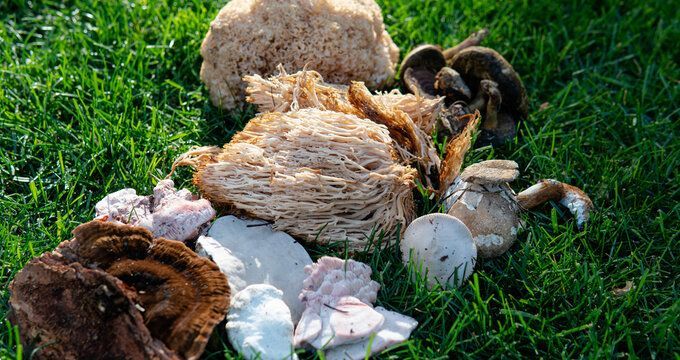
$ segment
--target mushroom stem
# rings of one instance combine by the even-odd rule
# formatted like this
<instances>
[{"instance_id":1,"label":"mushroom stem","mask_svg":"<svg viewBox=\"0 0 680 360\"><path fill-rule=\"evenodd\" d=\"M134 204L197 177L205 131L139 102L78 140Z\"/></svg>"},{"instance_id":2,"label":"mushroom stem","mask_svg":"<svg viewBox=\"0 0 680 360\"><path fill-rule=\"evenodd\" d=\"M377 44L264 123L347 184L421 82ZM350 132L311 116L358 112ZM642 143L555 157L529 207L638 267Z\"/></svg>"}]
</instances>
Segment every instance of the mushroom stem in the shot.
<instances>
[{"instance_id":1,"label":"mushroom stem","mask_svg":"<svg viewBox=\"0 0 680 360\"><path fill-rule=\"evenodd\" d=\"M551 179L545 179L540 181L536 184L521 192L517 196L517 201L521 207L528 210L536 207L550 200L559 201L560 204L568 208L572 214L576 217L578 229L582 229L584 225L589 219L589 215L593 208L593 203L587 194L577 187Z\"/></svg>"},{"instance_id":2,"label":"mushroom stem","mask_svg":"<svg viewBox=\"0 0 680 360\"><path fill-rule=\"evenodd\" d=\"M498 114L502 101L501 93L498 88L498 84L489 80L482 80L480 84L482 91L487 96L486 110L484 116L482 128L494 130L498 127Z\"/></svg>"},{"instance_id":3,"label":"mushroom stem","mask_svg":"<svg viewBox=\"0 0 680 360\"><path fill-rule=\"evenodd\" d=\"M447 63L449 65L454 56L464 49L473 46L477 46L489 35L489 30L485 28L471 34L464 40L455 46L451 48L444 50L443 53Z\"/></svg>"}]
</instances>

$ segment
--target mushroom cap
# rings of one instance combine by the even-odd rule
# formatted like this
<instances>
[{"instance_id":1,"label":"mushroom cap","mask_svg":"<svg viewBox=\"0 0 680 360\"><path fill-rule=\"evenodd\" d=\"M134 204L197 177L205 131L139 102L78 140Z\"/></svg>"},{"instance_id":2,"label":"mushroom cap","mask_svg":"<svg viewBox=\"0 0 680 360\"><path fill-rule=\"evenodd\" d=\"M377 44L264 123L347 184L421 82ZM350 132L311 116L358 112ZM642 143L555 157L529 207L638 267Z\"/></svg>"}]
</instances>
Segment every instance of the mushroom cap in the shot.
<instances>
[{"instance_id":1,"label":"mushroom cap","mask_svg":"<svg viewBox=\"0 0 680 360\"><path fill-rule=\"evenodd\" d=\"M518 165L515 161L509 160L486 160L469 166L464 169L460 176L463 181L478 184L502 184L514 181L519 175Z\"/></svg>"},{"instance_id":2,"label":"mushroom cap","mask_svg":"<svg viewBox=\"0 0 680 360\"><path fill-rule=\"evenodd\" d=\"M42 359L93 359L97 358L118 359L181 359L160 341L152 337L132 299L134 295L119 279L99 269L85 267L78 263L71 263L57 253L47 253L32 260L18 273L10 285L10 321L19 327L21 340L28 353Z\"/></svg>"},{"instance_id":3,"label":"mushroom cap","mask_svg":"<svg viewBox=\"0 0 680 360\"><path fill-rule=\"evenodd\" d=\"M230 292L227 279L210 260L200 257L179 241L156 238L144 228L95 220L79 226L73 232L76 238L60 245L57 250L70 260L78 262L88 267L97 267L118 278L134 290L142 308L145 324L154 337L164 342L168 347L187 359L197 358L202 353L215 325L224 319L229 303Z\"/></svg>"},{"instance_id":4,"label":"mushroom cap","mask_svg":"<svg viewBox=\"0 0 680 360\"><path fill-rule=\"evenodd\" d=\"M459 181L455 185L455 189L451 193L449 200L450 207L446 213L457 218L465 224L471 233L477 248L478 255L482 258L487 258L499 256L510 248L516 239L518 229L520 225L519 208L513 194L507 185L482 185Z\"/></svg>"},{"instance_id":5,"label":"mushroom cap","mask_svg":"<svg viewBox=\"0 0 680 360\"><path fill-rule=\"evenodd\" d=\"M433 45L425 44L412 49L404 58L400 66L400 75L402 88L414 93L414 89L411 84L418 84L419 88L426 94L421 94L421 96L429 95L434 97L435 93L434 84L436 75L439 70L446 65L446 60L440 48Z\"/></svg>"},{"instance_id":6,"label":"mushroom cap","mask_svg":"<svg viewBox=\"0 0 680 360\"><path fill-rule=\"evenodd\" d=\"M304 267L313 263L311 257L300 243L284 232L274 231L270 225L260 220L246 219L240 219L234 216L219 217L209 230L208 236L202 236L197 240L196 249L199 255L211 258L228 277L232 293L240 292L249 285L260 284L269 284L283 292L283 300L291 310L293 323L297 323L305 307L298 298L303 286L303 282L307 275Z\"/></svg>"},{"instance_id":7,"label":"mushroom cap","mask_svg":"<svg viewBox=\"0 0 680 360\"><path fill-rule=\"evenodd\" d=\"M473 93L478 93L481 79L491 80L497 83L502 96L502 102L501 109L524 120L528 115L528 103L526 91L520 78L510 63L501 55L493 49L479 46L473 46L464 49L457 54L452 58L450 67L459 72Z\"/></svg>"},{"instance_id":8,"label":"mushroom cap","mask_svg":"<svg viewBox=\"0 0 680 360\"><path fill-rule=\"evenodd\" d=\"M293 351L293 324L290 310L282 299L283 292L270 285L262 284L255 284L247 287L235 295L232 300L227 317L226 329L229 341L235 349L247 359L297 359L297 355Z\"/></svg>"},{"instance_id":9,"label":"mushroom cap","mask_svg":"<svg viewBox=\"0 0 680 360\"><path fill-rule=\"evenodd\" d=\"M428 282L431 287L438 283L444 286L460 286L472 274L476 262L477 250L469 229L459 219L447 214L434 213L419 217L408 226L400 244L403 262L408 266L411 255L413 249L413 260L416 267L423 266L423 270L427 269Z\"/></svg>"}]
</instances>

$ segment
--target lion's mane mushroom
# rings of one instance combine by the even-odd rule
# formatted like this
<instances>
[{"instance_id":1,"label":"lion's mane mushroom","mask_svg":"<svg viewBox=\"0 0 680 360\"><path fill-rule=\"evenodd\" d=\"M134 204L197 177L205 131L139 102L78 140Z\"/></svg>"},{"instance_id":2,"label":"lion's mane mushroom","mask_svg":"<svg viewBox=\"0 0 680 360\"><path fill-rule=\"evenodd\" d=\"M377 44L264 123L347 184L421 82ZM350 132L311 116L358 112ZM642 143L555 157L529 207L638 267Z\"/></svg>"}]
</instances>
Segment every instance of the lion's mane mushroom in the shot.
<instances>
[{"instance_id":1,"label":"lion's mane mushroom","mask_svg":"<svg viewBox=\"0 0 680 360\"><path fill-rule=\"evenodd\" d=\"M379 95L371 95L367 88L360 82L353 82L348 87L328 84L324 84L317 72L305 71L291 75L286 75L284 70L280 68L280 74L266 80L257 75L244 77L248 84L248 101L256 103L260 111L269 110L285 111L291 109L312 108L335 111L354 115L386 126L403 163L419 166L425 175L425 183L430 186L437 178L440 162L430 136L440 104L440 99L429 100L405 96L395 93Z\"/></svg>"},{"instance_id":2,"label":"lion's mane mushroom","mask_svg":"<svg viewBox=\"0 0 680 360\"><path fill-rule=\"evenodd\" d=\"M32 260L18 273L10 285L10 321L20 328L21 341L33 359L130 359L134 360L151 359L181 359L162 342L154 338L145 325L143 317L133 301L135 296L122 281L98 269L85 267L78 263L71 263L57 253L48 253Z\"/></svg>"},{"instance_id":3,"label":"lion's mane mushroom","mask_svg":"<svg viewBox=\"0 0 680 360\"><path fill-rule=\"evenodd\" d=\"M200 233L215 216L216 212L208 201L204 199L195 199L188 189L175 190L173 180L166 179L157 183L152 196L138 196L135 190L127 188L117 191L106 196L95 205L96 217L102 219L143 227L149 230L156 236L173 240L184 241L195 239Z\"/></svg>"},{"instance_id":4,"label":"lion's mane mushroom","mask_svg":"<svg viewBox=\"0 0 680 360\"><path fill-rule=\"evenodd\" d=\"M264 284L255 284L247 287L234 296L228 313L226 326L229 341L239 353L248 359L273 359L277 360L284 359L296 360L298 356L294 353L293 342L293 324L290 311L282 299L283 292L272 286Z\"/></svg>"},{"instance_id":5,"label":"lion's mane mushroom","mask_svg":"<svg viewBox=\"0 0 680 360\"><path fill-rule=\"evenodd\" d=\"M283 299L289 308L292 315L293 322L297 323L305 307L298 297L301 290L303 281L307 276L304 270L305 266L313 264L312 260L302 245L286 233L273 230L270 224L260 220L247 220L239 219L233 216L219 217L211 227L207 236L202 236L197 240L196 247L197 254L211 258L228 277L232 293L236 293L253 284L270 284L283 292Z\"/></svg>"},{"instance_id":6,"label":"lion's mane mushroom","mask_svg":"<svg viewBox=\"0 0 680 360\"><path fill-rule=\"evenodd\" d=\"M305 268L309 276L304 282L304 288L299 297L306 303L306 309L296 330L294 339L296 346L309 345L326 351L326 357L330 359L363 359L370 347L369 355L378 353L391 346L407 340L411 332L417 325L417 321L407 316L379 307L374 309L372 303L376 301L379 284L370 278L371 270L368 265L352 260L344 260L337 258L324 256L314 264Z\"/></svg>"},{"instance_id":7,"label":"lion's mane mushroom","mask_svg":"<svg viewBox=\"0 0 680 360\"><path fill-rule=\"evenodd\" d=\"M241 81L242 75L253 74L271 75L278 63L290 69L299 70L306 66L319 72L333 83L347 83L351 80L364 81L370 88L380 87L392 79L400 51L385 30L379 6L372 0L302 0L286 1L264 0L235 0L229 2L218 14L201 46L201 54L204 60L200 72L201 78L209 89L212 102L218 107L233 108L242 100L245 87Z\"/></svg>"},{"instance_id":8,"label":"lion's mane mushroom","mask_svg":"<svg viewBox=\"0 0 680 360\"><path fill-rule=\"evenodd\" d=\"M317 71L307 70L288 75L283 67L279 67L277 74L265 79L259 75L244 76L244 80L248 85L246 91L248 95L246 99L257 106L259 112L285 112L293 109L312 108L341 112L356 115L360 114L349 101L348 90L350 86L326 83ZM405 112L424 133L429 135L432 131L436 117L442 104L443 98L427 99L409 94L402 94L396 89L386 93L378 93L372 96L376 101L386 107Z\"/></svg>"},{"instance_id":9,"label":"lion's mane mushroom","mask_svg":"<svg viewBox=\"0 0 680 360\"><path fill-rule=\"evenodd\" d=\"M593 207L593 203L587 194L579 188L551 179L545 179L521 192L517 196L517 200L521 208L526 209L532 209L550 200L557 201L562 205L568 208L572 214L576 217L578 229L582 229L588 220Z\"/></svg>"},{"instance_id":10,"label":"lion's mane mushroom","mask_svg":"<svg viewBox=\"0 0 680 360\"><path fill-rule=\"evenodd\" d=\"M498 144L514 137L517 124L528 116L528 103L525 89L520 78L511 65L497 52L489 48L477 46L470 46L459 51L450 59L450 67L460 73L465 83L470 89L475 98L470 103L470 111L481 110L483 119L482 128L482 142ZM488 102L492 102L492 106L487 106Z\"/></svg>"},{"instance_id":11,"label":"lion's mane mushroom","mask_svg":"<svg viewBox=\"0 0 680 360\"><path fill-rule=\"evenodd\" d=\"M452 186L448 189L445 195L445 203L449 214L459 219L465 224L472 234L479 256L483 258L495 257L503 253L514 243L520 223L518 207L515 195L508 183L514 181L519 174L517 162L506 160L488 160L468 166Z\"/></svg>"},{"instance_id":12,"label":"lion's mane mushroom","mask_svg":"<svg viewBox=\"0 0 680 360\"><path fill-rule=\"evenodd\" d=\"M145 228L95 220L79 226L74 231L74 239L61 244L56 250L71 262L77 262L87 267L98 268L116 277L136 292L135 297L146 326L154 338L161 340L169 348L184 358L195 359L202 353L215 325L225 317L229 303L230 290L226 278L210 260L200 257L180 242L155 237Z\"/></svg>"},{"instance_id":13,"label":"lion's mane mushroom","mask_svg":"<svg viewBox=\"0 0 680 360\"><path fill-rule=\"evenodd\" d=\"M400 246L404 264L408 267L411 259L416 269L422 268L423 272L427 271L427 278L429 286L440 284L445 287L459 286L472 274L476 262L477 250L470 231L460 220L447 214L433 213L417 218L407 228Z\"/></svg>"},{"instance_id":14,"label":"lion's mane mushroom","mask_svg":"<svg viewBox=\"0 0 680 360\"><path fill-rule=\"evenodd\" d=\"M302 238L306 241L324 243L346 240L349 250L362 250L367 244L367 235L375 231L393 232L397 223L408 224L413 217L414 205L412 190L416 173L414 169L399 164L391 139L386 128L371 121L342 113L312 109L305 109L286 113L266 113L254 118L222 149L206 148L188 153L176 161L175 166L190 165L195 167L194 181L204 196L216 203L229 206L251 217L271 221L273 228Z\"/></svg>"}]
</instances>

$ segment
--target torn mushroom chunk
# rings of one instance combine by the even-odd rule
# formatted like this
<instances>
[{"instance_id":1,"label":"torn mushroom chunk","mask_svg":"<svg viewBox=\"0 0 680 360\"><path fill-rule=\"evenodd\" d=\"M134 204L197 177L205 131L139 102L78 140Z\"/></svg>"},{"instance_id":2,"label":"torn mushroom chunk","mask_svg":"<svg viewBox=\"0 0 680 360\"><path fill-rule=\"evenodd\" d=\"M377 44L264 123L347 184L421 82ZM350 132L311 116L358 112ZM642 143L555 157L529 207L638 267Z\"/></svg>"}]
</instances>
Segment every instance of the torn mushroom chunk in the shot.
<instances>
[{"instance_id":1,"label":"torn mushroom chunk","mask_svg":"<svg viewBox=\"0 0 680 360\"><path fill-rule=\"evenodd\" d=\"M116 277L136 292L137 304L143 315L145 323L152 335L165 343L168 347L187 359L197 358L202 353L215 325L225 317L228 308L230 291L226 278L210 260L200 257L180 242L154 237L149 231L143 228L95 220L77 227L74 231L75 238L60 245L56 250L71 261L78 262L87 267L97 267Z\"/></svg>"}]
</instances>

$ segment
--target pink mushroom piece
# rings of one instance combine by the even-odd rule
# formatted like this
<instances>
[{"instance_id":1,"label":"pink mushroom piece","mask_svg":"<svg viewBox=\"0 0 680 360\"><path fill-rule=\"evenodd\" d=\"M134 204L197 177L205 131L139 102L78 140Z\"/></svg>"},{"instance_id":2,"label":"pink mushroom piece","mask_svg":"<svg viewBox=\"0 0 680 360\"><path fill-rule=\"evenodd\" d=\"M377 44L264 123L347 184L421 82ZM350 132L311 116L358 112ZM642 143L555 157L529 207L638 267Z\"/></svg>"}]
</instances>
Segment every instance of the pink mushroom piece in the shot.
<instances>
[{"instance_id":1,"label":"pink mushroom piece","mask_svg":"<svg viewBox=\"0 0 680 360\"><path fill-rule=\"evenodd\" d=\"M96 218L144 227L151 231L157 237L162 237L173 240L184 241L195 239L213 218L217 214L207 199L198 199L187 189L176 190L172 180L167 179L159 182L154 189L153 195L145 196L139 196L134 189L126 188L110 194L105 197L95 205L96 213Z\"/></svg>"},{"instance_id":2,"label":"pink mushroom piece","mask_svg":"<svg viewBox=\"0 0 680 360\"><path fill-rule=\"evenodd\" d=\"M328 355L337 358L363 358L371 342L371 338L379 339L380 346L371 349L371 353L376 353L406 340L417 323L414 319L380 308L374 309L372 305L376 300L380 285L370 278L372 271L368 265L352 260L344 260L332 257L322 257L316 263L305 267L305 272L309 275L304 281L300 299L307 306L295 331L294 342L296 347L309 345L317 349L328 351ZM394 321L397 317L406 321Z\"/></svg>"}]
</instances>

